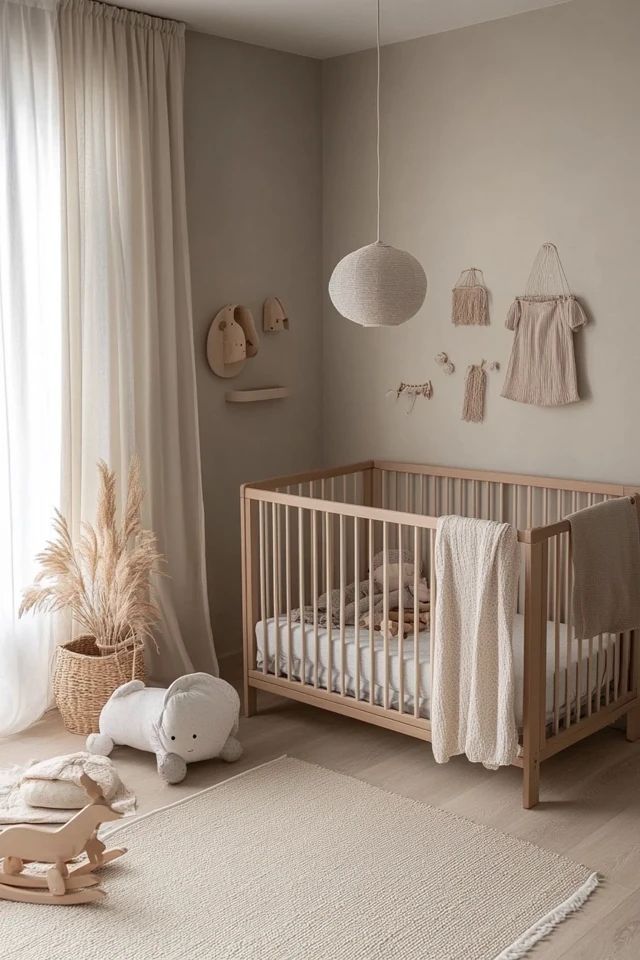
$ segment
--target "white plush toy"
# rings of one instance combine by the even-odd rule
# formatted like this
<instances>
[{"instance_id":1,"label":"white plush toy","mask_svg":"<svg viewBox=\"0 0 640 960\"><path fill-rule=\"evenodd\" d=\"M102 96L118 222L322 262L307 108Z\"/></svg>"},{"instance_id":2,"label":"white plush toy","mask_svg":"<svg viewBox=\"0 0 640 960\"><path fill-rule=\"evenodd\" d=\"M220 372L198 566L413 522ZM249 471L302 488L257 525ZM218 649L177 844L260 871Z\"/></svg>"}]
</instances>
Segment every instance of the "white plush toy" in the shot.
<instances>
[{"instance_id":1,"label":"white plush toy","mask_svg":"<svg viewBox=\"0 0 640 960\"><path fill-rule=\"evenodd\" d=\"M156 753L159 775L169 783L179 783L186 775L188 763L218 757L227 762L236 761L242 755L242 746L236 738L240 703L236 690L225 681L205 673L194 673L178 678L168 689L148 687L140 680L133 680L117 688L102 709L99 722L100 734L90 734L86 744L88 752L108 756L116 744Z\"/></svg>"}]
</instances>

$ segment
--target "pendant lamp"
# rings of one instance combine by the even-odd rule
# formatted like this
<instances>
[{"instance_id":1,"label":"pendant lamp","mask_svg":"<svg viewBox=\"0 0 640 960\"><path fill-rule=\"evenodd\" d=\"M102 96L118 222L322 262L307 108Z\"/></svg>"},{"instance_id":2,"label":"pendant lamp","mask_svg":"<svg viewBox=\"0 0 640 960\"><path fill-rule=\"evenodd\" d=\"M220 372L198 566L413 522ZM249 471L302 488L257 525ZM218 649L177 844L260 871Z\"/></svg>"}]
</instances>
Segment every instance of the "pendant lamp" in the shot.
<instances>
[{"instance_id":1,"label":"pendant lamp","mask_svg":"<svg viewBox=\"0 0 640 960\"><path fill-rule=\"evenodd\" d=\"M377 153L377 238L375 242L360 248L345 256L335 267L329 282L329 295L335 307L342 316L362 326L397 326L413 317L424 302L427 289L427 280L421 264L409 253L381 242L380 235L380 0L377 0L377 91L376 95Z\"/></svg>"}]
</instances>

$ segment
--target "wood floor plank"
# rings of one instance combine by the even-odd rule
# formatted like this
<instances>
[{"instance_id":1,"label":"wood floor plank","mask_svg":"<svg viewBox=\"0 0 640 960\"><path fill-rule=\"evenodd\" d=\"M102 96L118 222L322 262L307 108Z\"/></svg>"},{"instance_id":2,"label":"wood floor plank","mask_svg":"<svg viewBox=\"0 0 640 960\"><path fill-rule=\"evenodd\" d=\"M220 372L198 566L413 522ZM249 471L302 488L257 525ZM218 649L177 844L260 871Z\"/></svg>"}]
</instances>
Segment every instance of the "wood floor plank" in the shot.
<instances>
[{"instance_id":1,"label":"wood floor plank","mask_svg":"<svg viewBox=\"0 0 640 960\"><path fill-rule=\"evenodd\" d=\"M596 924L563 952L557 960L637 960L640 955L640 893L635 892L628 897L608 914L598 920ZM540 956L548 959L542 952Z\"/></svg>"}]
</instances>

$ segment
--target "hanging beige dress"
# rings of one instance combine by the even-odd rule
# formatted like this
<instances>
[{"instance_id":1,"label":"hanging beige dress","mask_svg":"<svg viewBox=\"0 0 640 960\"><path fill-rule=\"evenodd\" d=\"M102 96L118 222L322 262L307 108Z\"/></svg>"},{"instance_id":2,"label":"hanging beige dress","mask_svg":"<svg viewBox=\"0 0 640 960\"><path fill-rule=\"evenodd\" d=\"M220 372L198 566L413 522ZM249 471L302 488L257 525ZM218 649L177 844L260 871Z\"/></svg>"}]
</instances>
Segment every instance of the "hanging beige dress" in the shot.
<instances>
[{"instance_id":1,"label":"hanging beige dress","mask_svg":"<svg viewBox=\"0 0 640 960\"><path fill-rule=\"evenodd\" d=\"M542 406L555 406L579 401L574 354L573 332L586 323L586 317L581 306L574 296L552 296L548 297L520 297L514 301L507 316L506 327L516 333L502 393L503 397L524 403Z\"/></svg>"}]
</instances>

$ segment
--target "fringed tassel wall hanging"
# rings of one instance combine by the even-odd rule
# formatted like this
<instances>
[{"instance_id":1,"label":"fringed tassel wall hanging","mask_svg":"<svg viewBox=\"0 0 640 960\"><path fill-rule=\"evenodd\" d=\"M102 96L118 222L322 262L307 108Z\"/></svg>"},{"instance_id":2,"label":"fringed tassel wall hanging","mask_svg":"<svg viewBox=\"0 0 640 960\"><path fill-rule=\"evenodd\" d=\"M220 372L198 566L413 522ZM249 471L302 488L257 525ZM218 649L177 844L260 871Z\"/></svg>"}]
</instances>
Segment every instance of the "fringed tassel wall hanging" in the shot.
<instances>
[{"instance_id":1,"label":"fringed tassel wall hanging","mask_svg":"<svg viewBox=\"0 0 640 960\"><path fill-rule=\"evenodd\" d=\"M462 416L463 420L469 422L482 422L484 418L484 410L487 378L486 371L499 369L499 363L495 361L488 363L482 359L481 364L468 366L465 384L465 391Z\"/></svg>"},{"instance_id":2,"label":"fringed tassel wall hanging","mask_svg":"<svg viewBox=\"0 0 640 960\"><path fill-rule=\"evenodd\" d=\"M470 268L462 272L452 292L452 321L454 325L489 325L488 291L485 285L482 271L477 268Z\"/></svg>"}]
</instances>

